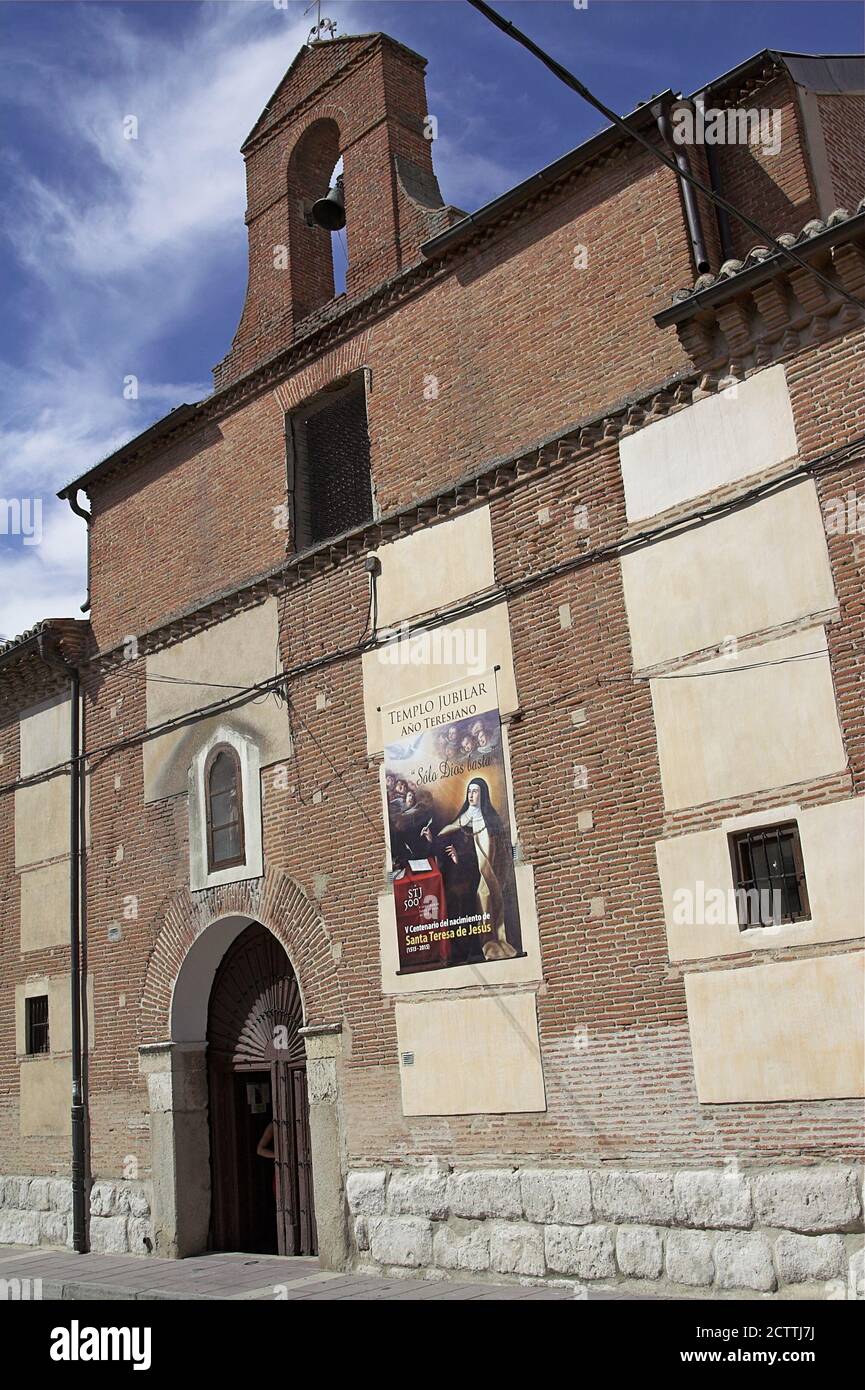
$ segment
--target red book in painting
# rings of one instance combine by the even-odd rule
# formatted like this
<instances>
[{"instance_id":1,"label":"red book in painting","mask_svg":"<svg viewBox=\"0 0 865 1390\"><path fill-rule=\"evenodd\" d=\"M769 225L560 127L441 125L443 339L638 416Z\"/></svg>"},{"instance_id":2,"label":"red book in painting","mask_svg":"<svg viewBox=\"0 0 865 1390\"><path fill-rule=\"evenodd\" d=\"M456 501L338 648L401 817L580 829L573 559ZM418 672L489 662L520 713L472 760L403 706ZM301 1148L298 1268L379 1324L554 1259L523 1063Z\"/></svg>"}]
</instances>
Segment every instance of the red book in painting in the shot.
<instances>
[{"instance_id":1,"label":"red book in painting","mask_svg":"<svg viewBox=\"0 0 865 1390\"><path fill-rule=\"evenodd\" d=\"M447 911L442 875L433 860L410 860L408 866L393 881L393 887L397 921L400 970L409 970L446 964L450 956L450 942L447 938Z\"/></svg>"}]
</instances>

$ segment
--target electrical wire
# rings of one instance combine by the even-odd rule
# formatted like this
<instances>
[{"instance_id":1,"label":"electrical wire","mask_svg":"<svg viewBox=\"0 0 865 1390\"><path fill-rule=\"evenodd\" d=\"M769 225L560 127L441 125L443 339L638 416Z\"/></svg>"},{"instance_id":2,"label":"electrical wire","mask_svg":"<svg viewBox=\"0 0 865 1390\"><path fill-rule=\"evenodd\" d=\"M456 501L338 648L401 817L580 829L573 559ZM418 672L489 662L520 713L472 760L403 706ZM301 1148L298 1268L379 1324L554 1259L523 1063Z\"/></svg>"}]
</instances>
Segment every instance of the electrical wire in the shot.
<instances>
[{"instance_id":1,"label":"electrical wire","mask_svg":"<svg viewBox=\"0 0 865 1390\"><path fill-rule=\"evenodd\" d=\"M637 675L634 680L648 681L690 679L737 673L766 667L779 666L806 660L825 658L829 657L828 649L820 651L802 653L787 657L748 664L741 664L711 671L691 671L673 672L656 675ZM706 659L725 659L723 654L719 653L717 658L711 657Z\"/></svg>"},{"instance_id":2,"label":"electrical wire","mask_svg":"<svg viewBox=\"0 0 865 1390\"><path fill-rule=\"evenodd\" d=\"M700 524L734 512L795 483L801 477L857 461L850 457L865 445L865 435L861 435L781 474L758 484L735 497L726 499L632 534L623 539L567 559L555 565L497 586L484 601L477 596L439 612L443 621L451 621L521 593L532 587L604 559L621 557L658 541L671 532L682 534ZM370 646L364 635L356 646L325 655L308 666L293 668L299 674L355 654L357 650ZM431 619L426 615L400 634L400 638L410 636L413 631L428 627ZM166 678L130 671L116 665L111 673L133 676L148 680ZM192 686L211 684L178 678L170 679ZM376 634L377 602L371 636Z\"/></svg>"},{"instance_id":3,"label":"electrical wire","mask_svg":"<svg viewBox=\"0 0 865 1390\"><path fill-rule=\"evenodd\" d=\"M157 673L147 673L143 671L115 667L112 673L130 677L139 677L145 679L147 683L166 683L203 688L222 689L240 692L249 689L247 685L202 681L179 677L172 677Z\"/></svg>"},{"instance_id":4,"label":"electrical wire","mask_svg":"<svg viewBox=\"0 0 865 1390\"><path fill-rule=\"evenodd\" d=\"M434 626L441 626L463 615L475 613L546 582L603 560L617 557L656 542L672 529L681 530L736 510L793 483L806 474L840 466L865 443L863 435L752 488L738 497L706 507L618 541L499 586L483 599L474 598L414 621L399 637L403 641ZM293 702L287 697L288 682L371 650L369 642L329 652L290 668L265 681L241 689L234 695L80 755L79 762L92 762L185 727L217 714L228 712L274 691L284 692L290 720ZM655 679L680 679L686 676L735 674L743 668L733 666L718 672L668 673L657 676L629 674L595 679L595 686L606 680L634 683ZM0 796L69 772L73 762L67 760L28 778L0 785ZM764 664L784 664L808 657L827 656L828 652L798 654ZM555 697L552 703L571 698L593 682L587 682L576 689ZM150 677L117 667L109 674L137 675L146 681ZM185 682L193 686L209 683Z\"/></svg>"},{"instance_id":5,"label":"electrical wire","mask_svg":"<svg viewBox=\"0 0 865 1390\"><path fill-rule=\"evenodd\" d=\"M532 706L520 708L520 722L528 715L584 693L588 687L611 683L641 684L647 682L736 674L741 671L785 665L812 659L829 658L830 652L826 649L711 671L675 672L655 674L636 674L632 672L610 676L602 675ZM252 696L263 688L258 685L249 688L244 697L231 703L219 702L160 725L152 727L81 755L77 761L90 763L116 752L126 750L209 717L215 713L226 712L252 701ZM295 672L286 672L278 679L286 685L285 701L307 735L315 744L337 777L350 768L368 767L369 759L357 760L338 770L303 719L287 692L287 685L294 674L304 674L302 667ZM72 768L72 760L67 760L30 777L0 785L0 796L36 784L67 772ZM344 657L357 652L343 651L340 656ZM719 659L719 655L702 658L708 660Z\"/></svg>"},{"instance_id":6,"label":"electrical wire","mask_svg":"<svg viewBox=\"0 0 865 1390\"><path fill-rule=\"evenodd\" d=\"M335 765L317 738L307 726L299 711L295 710L295 714L303 730L315 745L321 755L327 762L340 784L354 802L364 817L378 834L379 826L368 814L365 808L352 790L344 780L340 771ZM344 770L348 772L348 766L355 767L361 765L356 763L347 766ZM289 705L293 703L288 696L287 698Z\"/></svg>"},{"instance_id":7,"label":"electrical wire","mask_svg":"<svg viewBox=\"0 0 865 1390\"><path fill-rule=\"evenodd\" d=\"M760 223L743 212L691 172L680 168L676 161L630 125L591 92L585 84L513 24L501 16L484 0L466 0L469 4L509 37L525 48L566 85L578 94L630 138L642 145L653 157L701 192L713 203L766 240L769 245L804 269L834 295L838 295L861 311L863 307L862 301L824 275L790 247L785 246Z\"/></svg>"},{"instance_id":8,"label":"electrical wire","mask_svg":"<svg viewBox=\"0 0 865 1390\"><path fill-rule=\"evenodd\" d=\"M829 658L829 649L711 671L689 671L662 673L657 675L628 673L616 675L599 675L565 691L528 706L522 706L515 713L513 724L521 724L531 716L607 684L627 684L635 687L647 682L720 676L767 667L781 666L805 660ZM144 732L95 750L89 750L79 758L79 762L92 763L95 769L110 754L136 747L140 744L225 710L225 706L217 705L193 712L180 722L173 721L167 726L156 726ZM286 695L287 706L334 773L334 777L318 789L324 791L337 779L362 811L366 819L370 819L350 788L342 780L342 774L352 770L368 770L372 760L368 757L354 760L339 767L334 763L304 720L293 701ZM71 759L29 777L0 785L0 796L41 783L68 772L73 764ZM300 804L308 807L311 803L299 795ZM293 673L287 673L284 679L288 681ZM228 707L236 709L242 701Z\"/></svg>"}]
</instances>

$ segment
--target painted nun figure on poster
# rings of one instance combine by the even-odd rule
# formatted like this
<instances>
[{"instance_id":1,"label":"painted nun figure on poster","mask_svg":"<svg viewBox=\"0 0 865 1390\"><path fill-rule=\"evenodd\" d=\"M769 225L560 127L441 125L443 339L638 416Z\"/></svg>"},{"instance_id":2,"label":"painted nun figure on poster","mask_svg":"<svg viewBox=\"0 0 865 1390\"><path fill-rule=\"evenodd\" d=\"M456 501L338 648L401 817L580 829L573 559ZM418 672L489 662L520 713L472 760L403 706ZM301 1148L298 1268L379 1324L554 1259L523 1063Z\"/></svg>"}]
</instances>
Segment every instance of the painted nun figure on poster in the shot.
<instances>
[{"instance_id":1,"label":"painted nun figure on poster","mask_svg":"<svg viewBox=\"0 0 865 1390\"><path fill-rule=\"evenodd\" d=\"M486 960L507 959L517 955L519 949L508 940L506 918L512 915L514 890L512 855L510 841L501 820L492 803L487 782L483 778L475 777L467 784L465 799L454 822L441 828L434 838L440 838L461 831L472 837L480 875L477 891L478 908L489 922L491 939L483 944L483 953ZM431 828L422 832L431 843L434 837Z\"/></svg>"}]
</instances>

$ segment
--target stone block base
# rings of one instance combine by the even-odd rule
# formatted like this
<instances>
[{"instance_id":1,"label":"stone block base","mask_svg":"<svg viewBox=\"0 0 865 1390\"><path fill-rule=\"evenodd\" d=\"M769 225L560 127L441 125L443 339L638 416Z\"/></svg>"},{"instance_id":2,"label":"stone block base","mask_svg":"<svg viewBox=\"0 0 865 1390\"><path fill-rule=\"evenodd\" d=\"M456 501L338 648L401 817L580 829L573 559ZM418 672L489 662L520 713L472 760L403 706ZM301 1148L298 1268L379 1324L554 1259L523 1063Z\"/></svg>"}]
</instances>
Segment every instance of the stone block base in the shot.
<instances>
[{"instance_id":1,"label":"stone block base","mask_svg":"<svg viewBox=\"0 0 865 1390\"><path fill-rule=\"evenodd\" d=\"M726 1298L865 1298L862 1268L863 1211L861 1173L851 1165L829 1164L792 1168L643 1170L620 1168L557 1170L532 1168L458 1169L435 1159L424 1166L352 1171L346 1183L357 1269L397 1275L483 1279L571 1285L577 1297L591 1286Z\"/></svg>"},{"instance_id":2,"label":"stone block base","mask_svg":"<svg viewBox=\"0 0 865 1390\"><path fill-rule=\"evenodd\" d=\"M72 1248L72 1186L69 1178L9 1176L0 1178L0 1244L62 1246ZM153 1250L150 1192L149 1185L118 1180L97 1180L91 1185L89 1233L90 1249L95 1253L148 1255Z\"/></svg>"}]
</instances>

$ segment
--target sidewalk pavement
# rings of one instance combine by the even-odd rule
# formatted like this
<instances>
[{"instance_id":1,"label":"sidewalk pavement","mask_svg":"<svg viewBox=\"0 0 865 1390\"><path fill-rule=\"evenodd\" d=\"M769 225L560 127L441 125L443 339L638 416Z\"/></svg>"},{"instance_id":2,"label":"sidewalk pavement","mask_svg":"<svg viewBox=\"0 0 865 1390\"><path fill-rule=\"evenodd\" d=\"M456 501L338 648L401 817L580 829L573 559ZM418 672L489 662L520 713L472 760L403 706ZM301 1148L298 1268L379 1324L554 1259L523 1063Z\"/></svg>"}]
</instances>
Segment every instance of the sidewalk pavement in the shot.
<instances>
[{"instance_id":1,"label":"sidewalk pavement","mask_svg":"<svg viewBox=\"0 0 865 1390\"><path fill-rule=\"evenodd\" d=\"M574 1301L575 1295L570 1289L450 1280L396 1279L350 1273L343 1274L321 1271L317 1258L215 1253L175 1261L148 1256L81 1255L60 1249L0 1246L0 1298L41 1298L45 1300L240 1300L273 1301L327 1300L465 1300ZM612 1291L591 1291L588 1296L593 1300L623 1297ZM30 1286L9 1285L10 1280L30 1280ZM41 1280L41 1289L31 1281Z\"/></svg>"}]
</instances>

